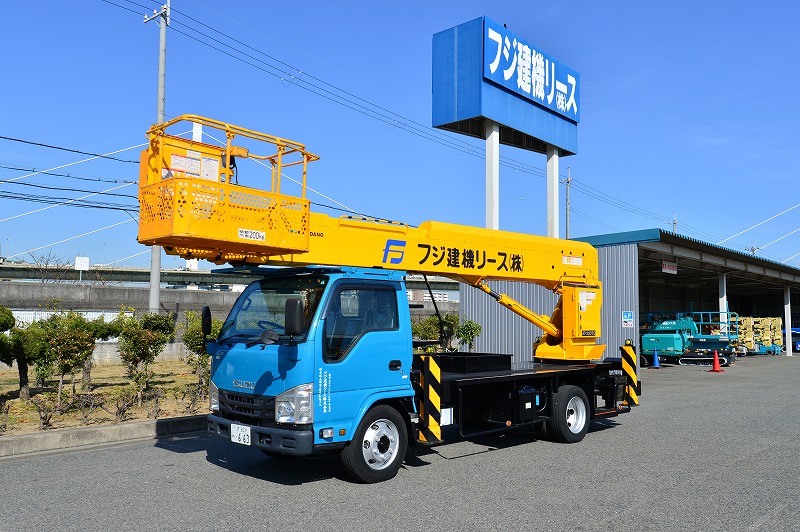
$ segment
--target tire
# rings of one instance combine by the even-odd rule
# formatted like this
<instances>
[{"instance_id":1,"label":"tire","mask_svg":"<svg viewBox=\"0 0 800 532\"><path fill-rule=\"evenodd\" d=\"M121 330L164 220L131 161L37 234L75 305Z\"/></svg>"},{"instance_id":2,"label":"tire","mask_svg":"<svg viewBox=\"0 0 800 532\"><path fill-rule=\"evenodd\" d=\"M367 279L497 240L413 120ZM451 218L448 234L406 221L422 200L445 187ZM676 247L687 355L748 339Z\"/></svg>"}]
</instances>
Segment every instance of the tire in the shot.
<instances>
[{"instance_id":1,"label":"tire","mask_svg":"<svg viewBox=\"0 0 800 532\"><path fill-rule=\"evenodd\" d=\"M585 393L579 386L565 385L559 388L553 399L552 417L548 424L548 432L553 438L565 443L575 443L581 441L587 433L589 422L589 403Z\"/></svg>"},{"instance_id":2,"label":"tire","mask_svg":"<svg viewBox=\"0 0 800 532\"><path fill-rule=\"evenodd\" d=\"M405 423L401 415L395 409L385 405L379 405L369 410L364 417L358 427L353 439L341 452L341 461L344 468L349 475L358 480L365 483L373 483L385 481L394 477L403 463L408 444L408 437Z\"/></svg>"}]
</instances>

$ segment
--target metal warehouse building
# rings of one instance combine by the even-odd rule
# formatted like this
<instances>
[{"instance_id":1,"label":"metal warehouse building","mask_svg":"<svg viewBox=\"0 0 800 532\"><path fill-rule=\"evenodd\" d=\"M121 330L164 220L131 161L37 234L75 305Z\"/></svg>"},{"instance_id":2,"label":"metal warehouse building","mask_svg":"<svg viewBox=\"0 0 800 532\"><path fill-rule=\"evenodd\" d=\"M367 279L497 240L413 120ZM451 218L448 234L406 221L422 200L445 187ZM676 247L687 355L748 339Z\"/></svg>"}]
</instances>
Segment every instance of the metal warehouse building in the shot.
<instances>
[{"instance_id":1,"label":"metal warehouse building","mask_svg":"<svg viewBox=\"0 0 800 532\"><path fill-rule=\"evenodd\" d=\"M800 319L800 269L658 229L601 235L576 239L590 243L599 250L599 278L603 284L602 342L608 345L606 356L617 356L617 347L631 339L638 351L640 315L650 312L711 311L732 311L744 316L763 317L781 317L784 324L791 323L793 314ZM498 305L484 293L462 284L460 290L460 311L462 317L479 323L484 327L474 346L478 352L513 353L515 361L530 360L534 339L542 334L540 329ZM550 315L558 299L555 294L539 286L515 282L491 282L491 286L496 291L507 294L538 313Z\"/></svg>"}]
</instances>

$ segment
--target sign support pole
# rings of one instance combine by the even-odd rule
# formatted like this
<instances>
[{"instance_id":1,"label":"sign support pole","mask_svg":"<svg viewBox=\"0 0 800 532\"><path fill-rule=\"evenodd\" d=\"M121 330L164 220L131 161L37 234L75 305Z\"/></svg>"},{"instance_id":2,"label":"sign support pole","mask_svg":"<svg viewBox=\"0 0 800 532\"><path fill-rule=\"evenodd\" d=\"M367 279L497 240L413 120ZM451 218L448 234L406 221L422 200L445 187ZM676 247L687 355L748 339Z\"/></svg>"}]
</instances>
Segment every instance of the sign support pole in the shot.
<instances>
[{"instance_id":1,"label":"sign support pole","mask_svg":"<svg viewBox=\"0 0 800 532\"><path fill-rule=\"evenodd\" d=\"M547 149L547 237L559 238L559 215L558 192L558 182L559 152L557 147L552 145L548 144Z\"/></svg>"},{"instance_id":2,"label":"sign support pole","mask_svg":"<svg viewBox=\"0 0 800 532\"><path fill-rule=\"evenodd\" d=\"M500 139L500 129L499 124L486 118L485 123L486 157L486 227L492 229L499 229L499 161Z\"/></svg>"}]
</instances>

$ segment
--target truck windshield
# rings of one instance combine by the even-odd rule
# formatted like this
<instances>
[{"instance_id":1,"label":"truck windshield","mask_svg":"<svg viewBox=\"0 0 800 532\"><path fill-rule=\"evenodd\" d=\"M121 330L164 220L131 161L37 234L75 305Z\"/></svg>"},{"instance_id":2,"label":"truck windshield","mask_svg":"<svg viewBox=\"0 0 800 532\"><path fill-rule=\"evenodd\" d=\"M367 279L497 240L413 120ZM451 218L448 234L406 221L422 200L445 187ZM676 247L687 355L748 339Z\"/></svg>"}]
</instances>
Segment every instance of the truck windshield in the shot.
<instances>
[{"instance_id":1,"label":"truck windshield","mask_svg":"<svg viewBox=\"0 0 800 532\"><path fill-rule=\"evenodd\" d=\"M304 302L305 325L302 337L295 337L294 341L302 341L305 337L328 280L325 276L298 275L289 277L265 279L251 283L238 298L221 330L218 341L245 341L258 339L264 330L272 330L280 336L284 336L285 314L285 304L288 299L300 299Z\"/></svg>"}]
</instances>

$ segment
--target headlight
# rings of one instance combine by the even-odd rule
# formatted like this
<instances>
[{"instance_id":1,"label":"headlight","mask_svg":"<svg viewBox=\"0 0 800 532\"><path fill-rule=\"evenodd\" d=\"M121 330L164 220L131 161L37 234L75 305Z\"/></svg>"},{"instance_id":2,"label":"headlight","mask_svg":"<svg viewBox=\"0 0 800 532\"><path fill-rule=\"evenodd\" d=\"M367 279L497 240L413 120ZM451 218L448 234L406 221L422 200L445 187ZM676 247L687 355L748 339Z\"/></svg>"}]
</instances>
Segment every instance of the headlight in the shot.
<instances>
[{"instance_id":1,"label":"headlight","mask_svg":"<svg viewBox=\"0 0 800 532\"><path fill-rule=\"evenodd\" d=\"M275 422L280 423L307 424L313 423L313 384L304 384L291 389L281 394L276 397L275 414Z\"/></svg>"},{"instance_id":2,"label":"headlight","mask_svg":"<svg viewBox=\"0 0 800 532\"><path fill-rule=\"evenodd\" d=\"M218 412L220 408L219 405L219 393L218 389L211 379L209 382L209 404L210 410L214 412Z\"/></svg>"}]
</instances>

